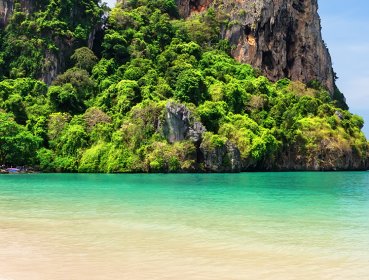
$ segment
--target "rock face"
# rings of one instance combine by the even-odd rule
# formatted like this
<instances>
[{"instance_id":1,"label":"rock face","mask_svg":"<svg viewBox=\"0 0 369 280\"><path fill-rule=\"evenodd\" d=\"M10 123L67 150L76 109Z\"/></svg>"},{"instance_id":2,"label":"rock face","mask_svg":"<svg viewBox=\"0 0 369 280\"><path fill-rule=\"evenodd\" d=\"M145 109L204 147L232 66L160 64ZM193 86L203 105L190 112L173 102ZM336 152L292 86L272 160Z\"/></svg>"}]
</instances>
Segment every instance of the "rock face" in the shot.
<instances>
[{"instance_id":1,"label":"rock face","mask_svg":"<svg viewBox=\"0 0 369 280\"><path fill-rule=\"evenodd\" d=\"M194 121L192 114L188 108L184 105L170 102L166 106L165 120L163 127L163 133L169 143L173 143L187 139L190 140L196 144L200 143L202 139L202 135L206 130L204 126L199 122Z\"/></svg>"},{"instance_id":2,"label":"rock face","mask_svg":"<svg viewBox=\"0 0 369 280\"><path fill-rule=\"evenodd\" d=\"M63 70L64 63L62 61L64 57L64 53L61 51L57 54L46 50L45 57L45 65L42 70L41 79L47 84L51 84L52 80ZM16 1L12 0L0 0L0 28L4 28L8 24L11 17L16 7ZM21 0L17 2L20 4L20 9L27 14L29 14L37 10L41 4L40 2L29 0ZM57 42L59 49L63 46L62 42Z\"/></svg>"},{"instance_id":3,"label":"rock face","mask_svg":"<svg viewBox=\"0 0 369 280\"><path fill-rule=\"evenodd\" d=\"M204 161L204 165L205 171L210 172L241 172L241 157L239 149L228 140L225 144L214 148L210 149L204 145L201 145L200 148L203 155Z\"/></svg>"},{"instance_id":4,"label":"rock face","mask_svg":"<svg viewBox=\"0 0 369 280\"><path fill-rule=\"evenodd\" d=\"M182 17L188 17L191 13L196 12L201 12L207 9L211 3L213 1L211 0L177 0L177 4L179 12Z\"/></svg>"},{"instance_id":5,"label":"rock face","mask_svg":"<svg viewBox=\"0 0 369 280\"><path fill-rule=\"evenodd\" d=\"M233 46L232 54L239 62L248 63L262 71L265 76L274 81L286 77L306 83L313 80L317 80L327 87L330 92L334 92L334 75L330 55L322 39L320 21L317 11L318 7L317 0L249 0L245 1L235 0L176 0L181 17L187 17L194 13L199 13L213 6L217 12L227 17L228 23L223 26L222 37L229 40ZM15 0L0 0L0 26L6 26L15 8ZM64 68L56 63L57 58L47 55L52 69L45 69L43 80L48 83L56 76L50 73L59 73ZM29 13L37 9L37 1L25 0L19 0L22 11Z\"/></svg>"},{"instance_id":6,"label":"rock face","mask_svg":"<svg viewBox=\"0 0 369 280\"><path fill-rule=\"evenodd\" d=\"M0 27L6 26L8 23L14 11L15 7L15 1L13 0L0 0ZM33 11L36 5L33 0L21 0L19 1L18 2L23 12L30 13Z\"/></svg>"},{"instance_id":7,"label":"rock face","mask_svg":"<svg viewBox=\"0 0 369 280\"><path fill-rule=\"evenodd\" d=\"M236 146L229 141L219 146L210 146L203 142L203 135L206 131L206 129L202 123L195 120L190 110L185 105L172 102L168 102L165 108L164 124L159 125L160 129L169 143L173 143L185 140L189 140L194 143L197 149L196 153L197 163L203 166L203 171L210 172L240 172L242 167L240 151Z\"/></svg>"},{"instance_id":8,"label":"rock face","mask_svg":"<svg viewBox=\"0 0 369 280\"><path fill-rule=\"evenodd\" d=\"M185 105L172 102L166 103L164 121L160 126L162 132L169 143L173 143L185 140L189 140L194 143L197 149L197 163L203 166L203 171L210 172L241 172L241 158L240 153L237 147L228 141L223 145L214 147L204 144L203 139L203 135L206 131L206 129L202 123L195 120L192 113Z\"/></svg>"},{"instance_id":9,"label":"rock face","mask_svg":"<svg viewBox=\"0 0 369 280\"><path fill-rule=\"evenodd\" d=\"M57 37L53 37L53 40L58 50L57 52L46 50L45 53L45 57L44 66L41 72L41 76L39 78L47 84L50 85L57 75L65 71L66 67L66 61L72 54L76 48L80 47L79 43L73 40ZM9 22L13 13L16 8L16 3L19 3L21 11L27 14L31 14L44 8L47 2L43 0L0 0L0 28L5 28ZM94 26L89 35L87 42L86 42L89 48L93 49L97 33L102 32L102 26L100 22ZM77 18L80 16L78 8L74 12L73 17Z\"/></svg>"},{"instance_id":10,"label":"rock face","mask_svg":"<svg viewBox=\"0 0 369 280\"><path fill-rule=\"evenodd\" d=\"M297 147L284 151L280 156L277 161L266 163L264 167L268 170L289 171L293 170L298 171L337 171L341 170L345 171L350 170L368 170L369 166L368 159L365 159L355 151L350 150L344 151L326 146L324 146L322 150L318 152L311 157L309 157Z\"/></svg>"},{"instance_id":11,"label":"rock face","mask_svg":"<svg viewBox=\"0 0 369 280\"><path fill-rule=\"evenodd\" d=\"M318 13L318 5L317 0L250 0L246 1L226 0L176 0L181 16L188 17L194 12L200 12L212 6L217 12L228 18L228 24L223 27L222 36L230 41L232 46L232 54L238 61L249 64L260 69L265 76L274 81L286 77L306 83L313 80L319 80L332 94L334 90L334 74L330 55L322 39L320 20Z\"/></svg>"},{"instance_id":12,"label":"rock face","mask_svg":"<svg viewBox=\"0 0 369 280\"><path fill-rule=\"evenodd\" d=\"M76 47L73 41L68 41L57 37L54 38L54 42L57 47L59 51L58 52L54 52L47 50L45 52L45 62L42 70L41 79L43 81L49 86L57 76L57 75L65 71L66 67L66 62L67 58L71 56Z\"/></svg>"},{"instance_id":13,"label":"rock face","mask_svg":"<svg viewBox=\"0 0 369 280\"><path fill-rule=\"evenodd\" d=\"M13 1L5 0L0 0L0 26L5 26L8 22L10 17L13 10Z\"/></svg>"}]
</instances>

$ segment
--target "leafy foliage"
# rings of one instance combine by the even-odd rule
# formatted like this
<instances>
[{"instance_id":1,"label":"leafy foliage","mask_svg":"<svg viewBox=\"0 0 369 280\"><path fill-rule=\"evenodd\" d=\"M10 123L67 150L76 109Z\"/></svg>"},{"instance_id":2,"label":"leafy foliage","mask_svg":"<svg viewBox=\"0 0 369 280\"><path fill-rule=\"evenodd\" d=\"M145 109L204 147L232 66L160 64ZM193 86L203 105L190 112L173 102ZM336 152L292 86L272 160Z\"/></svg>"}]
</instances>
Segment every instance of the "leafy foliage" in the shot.
<instances>
[{"instance_id":1,"label":"leafy foliage","mask_svg":"<svg viewBox=\"0 0 369 280\"><path fill-rule=\"evenodd\" d=\"M130 0L112 9L105 23L105 33L97 49L88 49L88 40L94 29L103 22L106 8L97 0L75 1L39 0L34 13L26 14L18 6L8 27L0 32L0 164L37 164L43 171L82 172L178 172L203 170L200 148L213 150L229 143L238 149L243 170L274 168L287 156L294 155L301 166L314 166L322 162L330 162L334 156L343 159L353 155L363 161L368 159L369 144L361 131L363 119L342 109L343 96L337 89L333 97L314 80L307 85L285 79L272 83L248 65L238 63L229 55L230 45L219 36L224 20L211 9L184 20L179 18L174 0ZM182 103L188 108L192 119L203 124L207 131L196 141L189 138L170 144L162 129L166 120L168 100ZM70 49L64 63L68 69L56 77L50 86L38 80L53 66L49 53L60 53L67 45Z\"/></svg>"}]
</instances>

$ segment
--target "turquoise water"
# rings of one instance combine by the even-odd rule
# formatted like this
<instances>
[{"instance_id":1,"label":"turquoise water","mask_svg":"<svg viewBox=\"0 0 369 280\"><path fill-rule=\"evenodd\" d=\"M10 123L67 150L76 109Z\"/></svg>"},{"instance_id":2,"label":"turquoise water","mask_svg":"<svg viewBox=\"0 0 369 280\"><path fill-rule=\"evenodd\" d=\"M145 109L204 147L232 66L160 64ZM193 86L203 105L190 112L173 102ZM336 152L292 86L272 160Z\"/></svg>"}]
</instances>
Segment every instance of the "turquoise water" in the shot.
<instances>
[{"instance_id":1,"label":"turquoise water","mask_svg":"<svg viewBox=\"0 0 369 280\"><path fill-rule=\"evenodd\" d=\"M369 279L369 172L305 173L270 173L143 175L84 175L62 174L9 175L0 176L0 280L21 279Z\"/></svg>"}]
</instances>

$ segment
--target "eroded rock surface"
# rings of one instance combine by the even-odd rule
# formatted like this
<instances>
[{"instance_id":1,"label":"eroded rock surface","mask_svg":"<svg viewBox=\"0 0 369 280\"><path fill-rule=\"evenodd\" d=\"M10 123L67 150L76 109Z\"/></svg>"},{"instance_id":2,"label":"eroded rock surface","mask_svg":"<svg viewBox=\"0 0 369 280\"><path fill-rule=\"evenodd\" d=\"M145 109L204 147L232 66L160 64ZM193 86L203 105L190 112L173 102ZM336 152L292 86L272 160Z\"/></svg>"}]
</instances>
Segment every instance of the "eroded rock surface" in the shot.
<instances>
[{"instance_id":1,"label":"eroded rock surface","mask_svg":"<svg viewBox=\"0 0 369 280\"><path fill-rule=\"evenodd\" d=\"M66 62L77 47L78 48L81 44L72 40L54 36L53 39L58 51L45 50L45 62L39 78L49 85L50 85L57 75L65 71L66 67ZM23 0L0 0L0 28L5 28L8 24L16 8L16 3L19 3L19 9L23 12L30 15L44 8L45 8L45 1ZM99 22L91 31L89 37L86 43L90 49L93 49L97 33L102 32L102 27ZM76 7L71 16L77 18L83 13Z\"/></svg>"},{"instance_id":2,"label":"eroded rock surface","mask_svg":"<svg viewBox=\"0 0 369 280\"><path fill-rule=\"evenodd\" d=\"M233 46L232 54L238 61L249 64L260 69L265 76L274 81L286 77L306 83L318 79L332 94L334 90L334 74L330 55L322 39L320 19L317 11L318 7L317 0L247 0L240 1L230 0L176 0L181 16L186 17L190 16L192 11L201 11L213 6L217 12L228 18L227 25L223 26L222 36L230 41Z\"/></svg>"},{"instance_id":3,"label":"eroded rock surface","mask_svg":"<svg viewBox=\"0 0 369 280\"><path fill-rule=\"evenodd\" d=\"M205 127L199 122L195 121L190 110L186 106L182 104L178 104L173 102L169 102L166 106L165 116L165 120L163 126L163 132L168 142L172 143L180 141L187 139L195 143L200 143L202 138L202 134L206 131Z\"/></svg>"},{"instance_id":4,"label":"eroded rock surface","mask_svg":"<svg viewBox=\"0 0 369 280\"><path fill-rule=\"evenodd\" d=\"M351 170L367 170L369 167L369 163L367 159L351 148L341 149L336 146L332 145L332 139L325 139L320 142L321 147L308 155L300 146L293 147L282 152L277 161L268 163L265 164L265 168L271 170L280 170L284 171L288 170L303 171L328 171Z\"/></svg>"},{"instance_id":5,"label":"eroded rock surface","mask_svg":"<svg viewBox=\"0 0 369 280\"><path fill-rule=\"evenodd\" d=\"M241 172L241 157L239 149L229 141L228 141L223 145L211 148L210 148L205 145L201 145L200 148L203 155L204 161L204 165L205 171L210 172Z\"/></svg>"},{"instance_id":6,"label":"eroded rock surface","mask_svg":"<svg viewBox=\"0 0 369 280\"><path fill-rule=\"evenodd\" d=\"M13 10L13 1L4 0L0 0L0 26L4 26L8 23L9 19L10 16Z\"/></svg>"},{"instance_id":7,"label":"eroded rock surface","mask_svg":"<svg viewBox=\"0 0 369 280\"><path fill-rule=\"evenodd\" d=\"M0 0L0 27L6 26L8 23L14 11L15 7L15 1L13 0ZM32 12L36 4L32 2L36 2L37 1L25 0L20 0L18 2L22 11L28 13Z\"/></svg>"},{"instance_id":8,"label":"eroded rock surface","mask_svg":"<svg viewBox=\"0 0 369 280\"><path fill-rule=\"evenodd\" d=\"M179 12L182 17L187 17L192 13L201 12L207 9L213 1L211 0L176 0Z\"/></svg>"},{"instance_id":9,"label":"eroded rock surface","mask_svg":"<svg viewBox=\"0 0 369 280\"><path fill-rule=\"evenodd\" d=\"M214 7L216 11L226 17L227 21L222 30L222 36L230 41L233 46L232 54L238 61L250 64L259 69L270 79L274 81L286 77L306 83L313 80L317 80L327 87L332 94L334 90L334 76L330 54L322 41L320 19L317 11L318 7L317 0L247 0L176 0L181 17L187 17L194 13L198 13L204 11L210 7ZM14 10L15 0L0 0L0 25L3 26L7 24ZM43 80L48 83L55 77L49 73L59 73L63 67L55 64L56 58L49 55L52 69L45 69ZM19 1L22 10L29 13L37 8L37 1L25 0Z\"/></svg>"}]
</instances>

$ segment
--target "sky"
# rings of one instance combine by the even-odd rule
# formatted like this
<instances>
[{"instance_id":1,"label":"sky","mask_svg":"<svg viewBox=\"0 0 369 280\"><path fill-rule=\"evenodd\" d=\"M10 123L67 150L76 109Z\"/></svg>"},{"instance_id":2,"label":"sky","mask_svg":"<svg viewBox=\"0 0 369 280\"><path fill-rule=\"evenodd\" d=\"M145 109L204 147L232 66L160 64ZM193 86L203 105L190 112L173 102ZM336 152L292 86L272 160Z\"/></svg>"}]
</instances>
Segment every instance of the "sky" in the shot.
<instances>
[{"instance_id":1,"label":"sky","mask_svg":"<svg viewBox=\"0 0 369 280\"><path fill-rule=\"evenodd\" d=\"M109 7L113 7L115 5L116 1L117 0L104 0L102 1L108 3Z\"/></svg>"},{"instance_id":2,"label":"sky","mask_svg":"<svg viewBox=\"0 0 369 280\"><path fill-rule=\"evenodd\" d=\"M321 18L323 38L329 49L332 58L334 70L339 78L336 83L345 96L351 112L363 116L366 123L363 129L369 139L369 0L319 0L319 13Z\"/></svg>"},{"instance_id":3,"label":"sky","mask_svg":"<svg viewBox=\"0 0 369 280\"><path fill-rule=\"evenodd\" d=\"M351 112L364 117L365 122L364 131L369 139L369 0L318 0L319 6L319 13L321 18L323 38L329 49L332 58L334 70L339 78L336 83L345 96ZM105 0L110 6L114 6L116 0Z\"/></svg>"}]
</instances>

